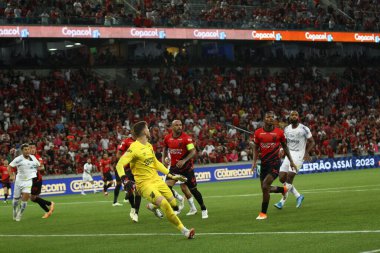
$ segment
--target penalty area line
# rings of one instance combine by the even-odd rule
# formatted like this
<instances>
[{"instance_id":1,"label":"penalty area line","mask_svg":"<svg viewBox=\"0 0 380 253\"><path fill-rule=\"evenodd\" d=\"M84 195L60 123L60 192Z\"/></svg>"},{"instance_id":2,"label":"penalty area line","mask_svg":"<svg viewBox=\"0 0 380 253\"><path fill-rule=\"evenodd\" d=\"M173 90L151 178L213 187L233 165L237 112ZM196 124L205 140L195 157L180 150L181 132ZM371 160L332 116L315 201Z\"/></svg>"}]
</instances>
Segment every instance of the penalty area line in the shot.
<instances>
[{"instance_id":1,"label":"penalty area line","mask_svg":"<svg viewBox=\"0 0 380 253\"><path fill-rule=\"evenodd\" d=\"M196 233L196 236L239 236L244 235L248 236L255 235L281 235L288 234L286 235L303 234L343 234L341 235L350 234L359 234L380 233L380 230L356 230L352 231L298 231L266 232L224 232ZM116 236L120 237L141 236L184 236L179 233L127 233L125 234L48 234L44 235L28 234L20 234L16 235L8 234L0 234L0 238L3 237L103 237L108 236L112 237ZM380 249L375 251L367 251L370 252L380 252Z\"/></svg>"}]
</instances>

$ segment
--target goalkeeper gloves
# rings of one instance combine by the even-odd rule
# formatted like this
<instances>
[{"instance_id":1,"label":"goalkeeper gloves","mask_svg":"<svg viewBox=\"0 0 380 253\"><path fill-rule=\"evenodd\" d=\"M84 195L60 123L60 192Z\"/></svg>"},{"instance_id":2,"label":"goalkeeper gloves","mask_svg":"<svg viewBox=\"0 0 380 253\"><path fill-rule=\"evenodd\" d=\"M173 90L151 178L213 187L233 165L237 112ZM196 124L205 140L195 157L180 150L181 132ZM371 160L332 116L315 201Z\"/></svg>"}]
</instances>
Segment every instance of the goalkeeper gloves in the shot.
<instances>
[{"instance_id":1,"label":"goalkeeper gloves","mask_svg":"<svg viewBox=\"0 0 380 253\"><path fill-rule=\"evenodd\" d=\"M129 180L126 176L122 176L122 178L121 178L124 188L125 191L129 193L133 192L135 189L135 182L131 180Z\"/></svg>"},{"instance_id":2,"label":"goalkeeper gloves","mask_svg":"<svg viewBox=\"0 0 380 253\"><path fill-rule=\"evenodd\" d=\"M188 181L187 180L187 178L183 176L178 174L174 174L170 172L167 175L167 177L173 180L184 182Z\"/></svg>"}]
</instances>

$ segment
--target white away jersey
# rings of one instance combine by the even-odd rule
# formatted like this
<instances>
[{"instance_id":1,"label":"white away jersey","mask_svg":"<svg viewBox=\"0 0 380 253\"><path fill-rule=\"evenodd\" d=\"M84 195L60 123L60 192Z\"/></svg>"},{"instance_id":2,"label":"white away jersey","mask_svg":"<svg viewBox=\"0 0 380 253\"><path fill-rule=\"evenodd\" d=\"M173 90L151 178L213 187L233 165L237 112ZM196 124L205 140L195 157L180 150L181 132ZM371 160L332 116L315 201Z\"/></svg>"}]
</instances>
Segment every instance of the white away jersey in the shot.
<instances>
[{"instance_id":1,"label":"white away jersey","mask_svg":"<svg viewBox=\"0 0 380 253\"><path fill-rule=\"evenodd\" d=\"M28 156L30 157L26 158L22 155L21 155L17 157L9 164L12 167L17 168L16 182L18 180L26 181L36 177L37 177L37 170L40 165L40 163L33 154Z\"/></svg>"},{"instance_id":2,"label":"white away jersey","mask_svg":"<svg viewBox=\"0 0 380 253\"><path fill-rule=\"evenodd\" d=\"M286 127L285 128L284 133L285 131L285 136L287 140L287 145L289 149L289 150L294 151L303 152L304 154L306 146L307 140L308 139L312 137L312 136L311 132L309 128L302 124L298 124L297 128L293 128L291 124Z\"/></svg>"},{"instance_id":3,"label":"white away jersey","mask_svg":"<svg viewBox=\"0 0 380 253\"><path fill-rule=\"evenodd\" d=\"M83 172L84 174L88 174L91 175L93 169L93 165L88 163L87 162L84 166L84 170Z\"/></svg>"}]
</instances>

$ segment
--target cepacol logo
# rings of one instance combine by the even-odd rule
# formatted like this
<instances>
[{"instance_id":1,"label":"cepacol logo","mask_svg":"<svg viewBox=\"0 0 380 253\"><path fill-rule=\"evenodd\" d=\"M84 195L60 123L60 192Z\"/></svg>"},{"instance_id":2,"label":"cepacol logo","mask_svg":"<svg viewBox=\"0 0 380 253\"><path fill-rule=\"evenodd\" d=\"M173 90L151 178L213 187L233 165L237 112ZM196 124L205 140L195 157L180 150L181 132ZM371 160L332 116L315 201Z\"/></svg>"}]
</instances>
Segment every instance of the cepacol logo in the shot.
<instances>
[{"instance_id":1,"label":"cepacol logo","mask_svg":"<svg viewBox=\"0 0 380 253\"><path fill-rule=\"evenodd\" d=\"M356 33L355 32L354 37L356 41L367 42L371 42L380 43L380 37L378 36L373 35L375 34L368 35L370 34L362 34Z\"/></svg>"},{"instance_id":2,"label":"cepacol logo","mask_svg":"<svg viewBox=\"0 0 380 253\"><path fill-rule=\"evenodd\" d=\"M333 40L333 36L331 34L323 33L313 33L307 32L305 33L305 37L307 40L318 41L325 41L332 42Z\"/></svg>"},{"instance_id":3,"label":"cepacol logo","mask_svg":"<svg viewBox=\"0 0 380 253\"><path fill-rule=\"evenodd\" d=\"M71 29L67 27L63 27L62 30L62 34L66 36L73 37L87 37L98 38L100 37L100 33L98 29L93 30L91 29L93 28L89 27L86 29L81 29L77 28Z\"/></svg>"},{"instance_id":4,"label":"cepacol logo","mask_svg":"<svg viewBox=\"0 0 380 253\"><path fill-rule=\"evenodd\" d=\"M158 29L148 30L141 30L134 28L130 30L130 32L133 37L146 38L158 38L163 39L167 36L166 35L165 31L161 30L160 32Z\"/></svg>"},{"instance_id":5,"label":"cepacol logo","mask_svg":"<svg viewBox=\"0 0 380 253\"><path fill-rule=\"evenodd\" d=\"M221 169L217 169L214 171L214 175L216 179L216 180L235 179L245 178L249 178L253 177L253 173L251 169L250 168L244 169L233 169L223 168Z\"/></svg>"},{"instance_id":6,"label":"cepacol logo","mask_svg":"<svg viewBox=\"0 0 380 253\"><path fill-rule=\"evenodd\" d=\"M279 41L283 38L282 37L280 33L270 32L264 32L252 31L252 35L253 39L266 40L274 40Z\"/></svg>"},{"instance_id":7,"label":"cepacol logo","mask_svg":"<svg viewBox=\"0 0 380 253\"><path fill-rule=\"evenodd\" d=\"M222 40L227 38L227 34L223 31L216 30L214 31L201 31L197 29L193 31L193 35L197 38L206 39L220 39Z\"/></svg>"},{"instance_id":8,"label":"cepacol logo","mask_svg":"<svg viewBox=\"0 0 380 253\"><path fill-rule=\"evenodd\" d=\"M19 36L20 34L20 29L17 25L17 27L11 28L1 28L0 31L0 36Z\"/></svg>"}]
</instances>

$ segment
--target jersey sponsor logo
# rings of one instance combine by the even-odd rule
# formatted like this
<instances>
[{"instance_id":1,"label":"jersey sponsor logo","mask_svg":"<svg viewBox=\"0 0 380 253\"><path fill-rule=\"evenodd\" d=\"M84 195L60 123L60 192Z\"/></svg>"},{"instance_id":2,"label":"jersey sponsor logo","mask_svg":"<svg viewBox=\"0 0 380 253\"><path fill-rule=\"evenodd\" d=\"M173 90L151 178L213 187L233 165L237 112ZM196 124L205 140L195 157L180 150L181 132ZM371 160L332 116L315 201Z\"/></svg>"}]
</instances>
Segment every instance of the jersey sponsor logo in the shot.
<instances>
[{"instance_id":1,"label":"jersey sponsor logo","mask_svg":"<svg viewBox=\"0 0 380 253\"><path fill-rule=\"evenodd\" d=\"M41 195L50 194L48 195L57 194L61 194L66 193L66 184L64 183L57 183L53 184L46 184L42 185L41 191Z\"/></svg>"},{"instance_id":2,"label":"jersey sponsor logo","mask_svg":"<svg viewBox=\"0 0 380 253\"><path fill-rule=\"evenodd\" d=\"M253 177L253 173L251 169L250 168L244 169L233 169L224 168L220 169L216 169L214 172L214 175L216 179L217 180L232 179L249 178Z\"/></svg>"},{"instance_id":3,"label":"jersey sponsor logo","mask_svg":"<svg viewBox=\"0 0 380 253\"><path fill-rule=\"evenodd\" d=\"M276 145L276 143L260 143L260 148L265 149L274 148Z\"/></svg>"},{"instance_id":4,"label":"jersey sponsor logo","mask_svg":"<svg viewBox=\"0 0 380 253\"><path fill-rule=\"evenodd\" d=\"M144 163L145 166L148 166L153 163L153 158L147 158L149 159L145 159L143 163Z\"/></svg>"},{"instance_id":5,"label":"jersey sponsor logo","mask_svg":"<svg viewBox=\"0 0 380 253\"><path fill-rule=\"evenodd\" d=\"M178 155L182 154L182 149L170 149L169 152L171 155Z\"/></svg>"},{"instance_id":6,"label":"jersey sponsor logo","mask_svg":"<svg viewBox=\"0 0 380 253\"><path fill-rule=\"evenodd\" d=\"M195 172L194 175L195 173L196 181L199 182L206 182L211 181L211 172Z\"/></svg>"}]
</instances>

